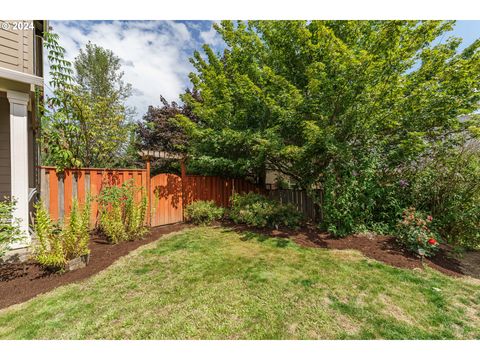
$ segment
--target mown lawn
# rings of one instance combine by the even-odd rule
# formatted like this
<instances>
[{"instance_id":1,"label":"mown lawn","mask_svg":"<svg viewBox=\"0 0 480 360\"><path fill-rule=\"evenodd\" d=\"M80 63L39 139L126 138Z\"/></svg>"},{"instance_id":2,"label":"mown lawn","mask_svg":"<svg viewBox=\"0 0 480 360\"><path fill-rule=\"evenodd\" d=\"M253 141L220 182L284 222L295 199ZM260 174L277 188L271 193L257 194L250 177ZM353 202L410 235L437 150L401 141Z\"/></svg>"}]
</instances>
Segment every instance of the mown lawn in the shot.
<instances>
[{"instance_id":1,"label":"mown lawn","mask_svg":"<svg viewBox=\"0 0 480 360\"><path fill-rule=\"evenodd\" d=\"M117 339L362 339L380 338L403 339L480 338L480 285L472 280L450 278L432 270L421 271L397 269L366 258L357 252L302 248L288 241L249 233L240 234L222 228L200 227L165 237L128 255L103 272L83 282L62 287L25 303L0 311L0 338L29 339L35 338L68 339L110 338Z\"/></svg>"}]
</instances>

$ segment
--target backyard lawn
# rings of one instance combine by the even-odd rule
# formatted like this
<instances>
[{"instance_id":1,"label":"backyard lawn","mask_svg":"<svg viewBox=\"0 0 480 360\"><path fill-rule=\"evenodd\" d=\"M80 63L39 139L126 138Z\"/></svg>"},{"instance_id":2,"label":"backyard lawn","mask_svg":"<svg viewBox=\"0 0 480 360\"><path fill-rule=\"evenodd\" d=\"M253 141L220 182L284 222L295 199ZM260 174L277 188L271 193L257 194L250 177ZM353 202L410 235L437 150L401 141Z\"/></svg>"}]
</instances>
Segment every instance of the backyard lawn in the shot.
<instances>
[{"instance_id":1,"label":"backyard lawn","mask_svg":"<svg viewBox=\"0 0 480 360\"><path fill-rule=\"evenodd\" d=\"M0 339L89 339L94 338L127 339L367 339L375 338L406 339L480 338L480 283L474 280L449 277L432 270L410 270L394 268L366 258L356 251L303 248L287 240L250 233L239 233L225 228L197 227L163 237L158 241L140 248L119 260L107 269L87 280L62 287L24 303L0 311Z\"/></svg>"}]
</instances>

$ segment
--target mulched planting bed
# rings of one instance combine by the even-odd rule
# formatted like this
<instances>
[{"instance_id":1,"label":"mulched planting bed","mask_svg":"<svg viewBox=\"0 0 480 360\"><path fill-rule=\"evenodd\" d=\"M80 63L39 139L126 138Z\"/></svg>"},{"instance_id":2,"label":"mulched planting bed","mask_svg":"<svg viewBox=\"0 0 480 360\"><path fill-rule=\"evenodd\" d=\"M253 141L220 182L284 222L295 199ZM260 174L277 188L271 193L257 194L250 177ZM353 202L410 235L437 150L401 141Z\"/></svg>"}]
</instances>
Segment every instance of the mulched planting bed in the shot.
<instances>
[{"instance_id":1,"label":"mulched planting bed","mask_svg":"<svg viewBox=\"0 0 480 360\"><path fill-rule=\"evenodd\" d=\"M150 233L141 239L134 241L121 243L113 245L108 243L103 239L97 236L92 236L89 247L91 251L89 264L84 268L64 273L52 273L45 270L40 266L33 262L4 264L0 265L0 309L28 300L39 294L47 292L61 285L82 280L91 276L106 268L119 258L127 254L131 251L141 246L157 240L160 236L186 228L189 225L181 224L163 226L151 229Z\"/></svg>"},{"instance_id":2,"label":"mulched planting bed","mask_svg":"<svg viewBox=\"0 0 480 360\"><path fill-rule=\"evenodd\" d=\"M238 225L230 222L224 222L223 225L241 233L247 231L258 233L269 236L275 237L288 238L303 246L312 247L344 250L345 249L351 249L360 251L366 256L393 266L411 269L422 268L421 259L402 249L391 236L368 235L354 235L341 238L335 238L328 233L322 232L312 226L307 226L297 230L293 230L257 229L242 225ZM476 277L474 271L468 271L462 262L451 255L447 246L442 245L440 250L434 257L424 260L424 264L429 266L445 274L453 276L460 276L467 275Z\"/></svg>"}]
</instances>

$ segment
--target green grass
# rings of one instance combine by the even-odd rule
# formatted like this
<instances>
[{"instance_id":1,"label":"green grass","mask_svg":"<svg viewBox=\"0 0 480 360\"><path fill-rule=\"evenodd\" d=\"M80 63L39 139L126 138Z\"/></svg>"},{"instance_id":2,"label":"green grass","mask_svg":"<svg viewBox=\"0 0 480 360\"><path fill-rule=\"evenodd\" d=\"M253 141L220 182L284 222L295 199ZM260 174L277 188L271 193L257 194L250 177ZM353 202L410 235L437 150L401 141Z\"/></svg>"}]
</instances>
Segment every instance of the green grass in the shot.
<instances>
[{"instance_id":1,"label":"green grass","mask_svg":"<svg viewBox=\"0 0 480 360\"><path fill-rule=\"evenodd\" d=\"M430 269L423 271L397 269L366 258L358 252L303 248L283 239L269 238L250 233L240 234L221 228L199 227L165 237L122 258L105 271L83 282L62 287L22 304L0 311L0 338L19 339L45 338L54 339L88 339L92 338L139 339L365 339L378 338L401 339L480 338L480 285L472 280L450 278Z\"/></svg>"}]
</instances>

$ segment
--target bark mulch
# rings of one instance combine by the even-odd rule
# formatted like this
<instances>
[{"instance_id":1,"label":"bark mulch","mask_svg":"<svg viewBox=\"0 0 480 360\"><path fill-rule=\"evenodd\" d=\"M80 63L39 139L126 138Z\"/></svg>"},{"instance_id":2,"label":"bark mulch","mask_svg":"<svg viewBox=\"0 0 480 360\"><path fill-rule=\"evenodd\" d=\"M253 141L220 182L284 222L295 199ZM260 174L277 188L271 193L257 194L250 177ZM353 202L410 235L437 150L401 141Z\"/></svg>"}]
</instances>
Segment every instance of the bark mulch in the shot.
<instances>
[{"instance_id":1,"label":"bark mulch","mask_svg":"<svg viewBox=\"0 0 480 360\"><path fill-rule=\"evenodd\" d=\"M312 226L307 226L298 230L272 229L257 229L229 222L222 225L241 233L249 231L265 235L290 239L302 246L320 248L337 249L341 250L346 249L358 250L366 256L393 266L407 269L422 268L422 264L420 258L402 249L396 242L394 237L365 234L348 236L343 238L336 238L327 233L320 231ZM468 271L462 261L454 257L450 252L450 248L446 246L442 245L438 253L433 258L425 259L424 264L429 266L445 274L452 276L460 276L467 275L480 278L480 271L476 273L472 270ZM477 262L476 268L478 271L479 265Z\"/></svg>"},{"instance_id":2,"label":"bark mulch","mask_svg":"<svg viewBox=\"0 0 480 360\"><path fill-rule=\"evenodd\" d=\"M141 239L135 241L119 243L114 245L108 244L104 239L93 235L89 246L91 251L89 264L84 268L64 273L52 273L45 270L40 266L33 262L19 263L9 263L0 265L0 309L19 303L26 301L38 295L49 291L59 286L70 283L82 280L95 274L106 268L119 258L127 254L131 251L141 246L157 240L160 236L186 228L189 225L181 224L174 224L153 228L150 233Z\"/></svg>"}]
</instances>

